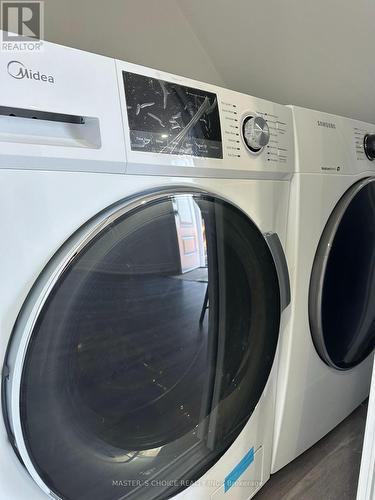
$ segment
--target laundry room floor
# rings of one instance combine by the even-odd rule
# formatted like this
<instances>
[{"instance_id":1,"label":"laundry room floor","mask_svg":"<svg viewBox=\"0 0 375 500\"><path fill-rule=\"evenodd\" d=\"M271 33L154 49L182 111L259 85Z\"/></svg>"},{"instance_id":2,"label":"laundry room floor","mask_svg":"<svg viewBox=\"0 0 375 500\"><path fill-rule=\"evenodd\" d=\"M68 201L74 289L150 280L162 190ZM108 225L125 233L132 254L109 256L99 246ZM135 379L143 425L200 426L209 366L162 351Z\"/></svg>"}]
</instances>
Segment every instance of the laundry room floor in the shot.
<instances>
[{"instance_id":1,"label":"laundry room floor","mask_svg":"<svg viewBox=\"0 0 375 500\"><path fill-rule=\"evenodd\" d=\"M291 463L272 476L271 478L256 496L254 500L355 500L356 494L367 410L367 401L358 408L337 427L315 445Z\"/></svg>"}]
</instances>

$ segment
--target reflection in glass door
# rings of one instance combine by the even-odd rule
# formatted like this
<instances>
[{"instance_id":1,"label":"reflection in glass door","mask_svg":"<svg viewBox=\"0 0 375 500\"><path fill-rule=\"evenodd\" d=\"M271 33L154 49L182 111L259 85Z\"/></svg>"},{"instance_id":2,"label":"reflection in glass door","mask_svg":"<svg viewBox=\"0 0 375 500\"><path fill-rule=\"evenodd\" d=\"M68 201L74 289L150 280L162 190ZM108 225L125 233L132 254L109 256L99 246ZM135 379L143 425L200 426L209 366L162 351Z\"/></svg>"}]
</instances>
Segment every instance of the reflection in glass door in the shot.
<instances>
[{"instance_id":1,"label":"reflection in glass door","mask_svg":"<svg viewBox=\"0 0 375 500\"><path fill-rule=\"evenodd\" d=\"M185 196L175 196L173 203L175 212L176 228L180 254L181 266L181 272L184 273L200 268L206 268L206 251L204 237L204 222L201 216L199 209L193 199Z\"/></svg>"}]
</instances>

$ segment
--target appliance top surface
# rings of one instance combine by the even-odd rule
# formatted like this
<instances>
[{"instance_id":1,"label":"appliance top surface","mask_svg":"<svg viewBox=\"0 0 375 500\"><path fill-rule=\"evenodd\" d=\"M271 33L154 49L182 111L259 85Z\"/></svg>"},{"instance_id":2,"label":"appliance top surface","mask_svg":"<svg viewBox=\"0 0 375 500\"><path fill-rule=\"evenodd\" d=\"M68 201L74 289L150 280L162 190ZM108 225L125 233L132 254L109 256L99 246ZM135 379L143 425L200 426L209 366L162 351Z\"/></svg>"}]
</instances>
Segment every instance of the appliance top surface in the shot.
<instances>
[{"instance_id":1,"label":"appliance top surface","mask_svg":"<svg viewBox=\"0 0 375 500\"><path fill-rule=\"evenodd\" d=\"M367 134L375 134L375 125L318 111L298 107L290 106L293 112L296 152L296 171L303 173L316 173L338 175L357 175L363 173L375 174L375 161L370 161L366 156L364 148L364 139Z\"/></svg>"},{"instance_id":2,"label":"appliance top surface","mask_svg":"<svg viewBox=\"0 0 375 500\"><path fill-rule=\"evenodd\" d=\"M0 168L57 170L207 177L284 179L290 177L294 167L292 111L284 106L205 83L82 51L44 42L42 52L0 53L0 77L2 88L0 107L0 139L1 145Z\"/></svg>"}]
</instances>

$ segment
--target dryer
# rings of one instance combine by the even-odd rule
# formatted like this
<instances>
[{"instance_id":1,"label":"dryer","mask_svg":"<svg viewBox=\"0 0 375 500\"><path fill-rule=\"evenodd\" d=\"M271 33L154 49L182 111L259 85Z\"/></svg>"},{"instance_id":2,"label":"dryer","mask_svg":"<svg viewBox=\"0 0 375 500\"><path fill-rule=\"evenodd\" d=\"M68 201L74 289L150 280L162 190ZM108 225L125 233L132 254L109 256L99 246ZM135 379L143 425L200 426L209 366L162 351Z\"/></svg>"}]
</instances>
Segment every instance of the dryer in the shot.
<instances>
[{"instance_id":1,"label":"dryer","mask_svg":"<svg viewBox=\"0 0 375 500\"><path fill-rule=\"evenodd\" d=\"M319 440L356 408L368 396L375 334L375 198L374 125L297 107L292 107L295 131L296 159L296 173L292 182L287 241L287 256L290 269L293 301L288 316L288 326L281 340L272 471L277 471Z\"/></svg>"},{"instance_id":2,"label":"dryer","mask_svg":"<svg viewBox=\"0 0 375 500\"><path fill-rule=\"evenodd\" d=\"M176 497L193 499L250 498L270 476L278 342L289 297L288 274L284 254L290 181L294 163L291 111L285 107L193 80L45 42L43 53L18 55L16 61L0 53L1 104L0 111L0 255L0 298L3 420L0 447L0 497L8 499L114 500Z\"/></svg>"}]
</instances>

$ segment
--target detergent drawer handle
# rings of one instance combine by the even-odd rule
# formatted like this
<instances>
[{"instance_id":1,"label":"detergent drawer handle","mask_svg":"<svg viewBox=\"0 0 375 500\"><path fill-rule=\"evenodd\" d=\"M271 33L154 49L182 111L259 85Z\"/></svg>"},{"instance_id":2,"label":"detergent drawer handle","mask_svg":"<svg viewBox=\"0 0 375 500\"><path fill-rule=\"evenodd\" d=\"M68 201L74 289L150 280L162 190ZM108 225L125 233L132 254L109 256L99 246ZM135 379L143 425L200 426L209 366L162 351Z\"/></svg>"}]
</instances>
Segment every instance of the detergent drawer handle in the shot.
<instances>
[{"instance_id":1,"label":"detergent drawer handle","mask_svg":"<svg viewBox=\"0 0 375 500\"><path fill-rule=\"evenodd\" d=\"M97 149L101 148L101 135L99 119L96 117L92 117L41 110L11 107L5 106L0 106L0 142L9 143L28 144L65 147L86 148Z\"/></svg>"},{"instance_id":2,"label":"detergent drawer handle","mask_svg":"<svg viewBox=\"0 0 375 500\"><path fill-rule=\"evenodd\" d=\"M20 108L4 106L0 106L0 116L8 116L22 118L26 118L59 122L65 123L80 124L85 124L85 117L77 115L64 114L38 110L32 109Z\"/></svg>"}]
</instances>

